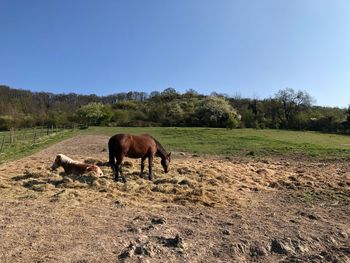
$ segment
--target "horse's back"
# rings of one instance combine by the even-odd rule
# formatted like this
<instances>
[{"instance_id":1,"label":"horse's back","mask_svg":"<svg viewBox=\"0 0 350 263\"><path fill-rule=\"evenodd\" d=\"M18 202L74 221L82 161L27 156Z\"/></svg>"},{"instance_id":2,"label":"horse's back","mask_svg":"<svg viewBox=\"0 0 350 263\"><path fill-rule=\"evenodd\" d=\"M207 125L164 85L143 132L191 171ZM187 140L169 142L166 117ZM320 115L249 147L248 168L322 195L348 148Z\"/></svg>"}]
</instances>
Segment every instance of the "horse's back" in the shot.
<instances>
[{"instance_id":1,"label":"horse's back","mask_svg":"<svg viewBox=\"0 0 350 263\"><path fill-rule=\"evenodd\" d=\"M116 134L110 138L109 143L108 141L109 151L118 154L120 154L128 156L132 158L140 158L148 154L154 154L156 150L156 144L152 137L148 134L139 135L121 134Z\"/></svg>"}]
</instances>

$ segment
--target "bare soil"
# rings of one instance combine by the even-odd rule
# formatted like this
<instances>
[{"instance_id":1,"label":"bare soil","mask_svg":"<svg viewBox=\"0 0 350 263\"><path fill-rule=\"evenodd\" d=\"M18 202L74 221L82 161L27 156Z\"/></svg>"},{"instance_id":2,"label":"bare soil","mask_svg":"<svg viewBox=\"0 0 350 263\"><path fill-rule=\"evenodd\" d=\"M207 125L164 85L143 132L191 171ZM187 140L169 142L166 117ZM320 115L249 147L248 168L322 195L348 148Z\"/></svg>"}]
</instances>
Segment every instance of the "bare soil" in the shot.
<instances>
[{"instance_id":1,"label":"bare soil","mask_svg":"<svg viewBox=\"0 0 350 263\"><path fill-rule=\"evenodd\" d=\"M140 160L126 159L123 168L128 183L113 182L112 172L107 163L107 136L79 136L57 144L29 157L0 166L0 262L298 262L350 262L350 163L344 160L328 162L280 159L256 161L193 155L189 153L173 153L170 173L163 174L159 160L154 163L154 181L148 181L146 172L140 178ZM99 164L106 176L98 178L92 174L82 175L65 175L62 168L57 171L50 171L49 167L58 152L77 160Z\"/></svg>"}]
</instances>

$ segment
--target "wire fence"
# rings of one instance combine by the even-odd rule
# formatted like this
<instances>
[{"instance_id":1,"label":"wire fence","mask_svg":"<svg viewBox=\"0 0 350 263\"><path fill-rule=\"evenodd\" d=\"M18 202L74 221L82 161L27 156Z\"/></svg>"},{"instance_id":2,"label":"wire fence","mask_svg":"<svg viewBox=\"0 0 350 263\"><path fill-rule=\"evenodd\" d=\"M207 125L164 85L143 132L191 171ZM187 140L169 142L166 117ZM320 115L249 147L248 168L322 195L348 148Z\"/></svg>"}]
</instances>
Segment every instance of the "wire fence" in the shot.
<instances>
[{"instance_id":1,"label":"wire fence","mask_svg":"<svg viewBox=\"0 0 350 263\"><path fill-rule=\"evenodd\" d=\"M35 144L42 140L44 137L48 137L58 133L59 133L77 128L75 126L71 127L65 126L53 126L49 127L38 127L21 129L17 130L13 129L9 131L4 132L0 132L0 153L5 151L7 149L13 147L17 145L28 143Z\"/></svg>"}]
</instances>

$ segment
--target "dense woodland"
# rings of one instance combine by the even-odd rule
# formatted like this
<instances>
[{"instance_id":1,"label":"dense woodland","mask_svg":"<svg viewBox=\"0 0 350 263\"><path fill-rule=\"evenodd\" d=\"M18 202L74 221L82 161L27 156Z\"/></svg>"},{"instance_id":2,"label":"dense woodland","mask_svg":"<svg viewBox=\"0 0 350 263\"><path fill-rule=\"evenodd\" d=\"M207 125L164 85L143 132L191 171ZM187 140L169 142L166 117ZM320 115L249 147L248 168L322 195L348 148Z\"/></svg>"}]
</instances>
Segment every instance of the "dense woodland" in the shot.
<instances>
[{"instance_id":1,"label":"dense woodland","mask_svg":"<svg viewBox=\"0 0 350 263\"><path fill-rule=\"evenodd\" d=\"M265 99L258 99L242 98L238 96L232 97L214 92L209 96L200 94L193 89L181 94L172 88L168 88L161 92L154 91L149 94L142 92L117 93L109 96L79 95L74 93L64 94L55 94L44 92L33 92L26 90L15 89L5 86L0 86L0 130L8 130L26 127L79 124L86 125L133 126L181 126L243 128L255 128L262 129L266 128L281 129L309 130L329 132L350 133L350 106L346 109L317 106L313 105L313 98L306 92L289 89L281 90L271 98Z\"/></svg>"}]
</instances>

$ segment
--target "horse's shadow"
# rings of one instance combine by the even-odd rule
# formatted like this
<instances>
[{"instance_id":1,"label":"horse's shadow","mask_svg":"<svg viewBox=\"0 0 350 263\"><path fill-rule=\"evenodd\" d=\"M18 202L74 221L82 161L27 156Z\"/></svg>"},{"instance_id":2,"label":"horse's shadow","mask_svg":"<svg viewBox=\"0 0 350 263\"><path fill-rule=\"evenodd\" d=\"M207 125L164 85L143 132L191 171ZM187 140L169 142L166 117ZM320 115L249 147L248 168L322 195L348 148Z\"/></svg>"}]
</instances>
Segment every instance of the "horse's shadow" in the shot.
<instances>
[{"instance_id":1,"label":"horse's shadow","mask_svg":"<svg viewBox=\"0 0 350 263\"><path fill-rule=\"evenodd\" d=\"M51 184L52 185L56 187L59 187L60 185L65 186L63 185L69 186L69 184L77 181L77 182L91 186L92 186L97 179L99 178L95 176L90 174L84 174L80 175L76 174L67 174L64 172L58 173L61 177L61 179L46 177L42 175L35 173L26 172L22 175L15 176L11 178L14 181L24 181L22 185L24 187L30 189L32 189L39 185ZM106 179L108 177L102 176Z\"/></svg>"},{"instance_id":2,"label":"horse's shadow","mask_svg":"<svg viewBox=\"0 0 350 263\"><path fill-rule=\"evenodd\" d=\"M29 171L25 171L23 175L18 175L11 178L14 181L18 182L23 181L22 186L28 189L33 189L39 186L43 185L50 184L56 187L64 188L65 187L69 188L74 185L74 182L78 182L84 185L93 186L95 182L102 179L103 180L114 181L114 176L113 172L103 175L105 176L97 177L92 174L67 174L63 171L58 174L61 178L53 177L49 177L40 173ZM140 179L148 180L148 173L146 172L140 173L140 171L133 171L125 169L123 173L127 181L132 181ZM118 182L122 182L120 176Z\"/></svg>"},{"instance_id":3,"label":"horse's shadow","mask_svg":"<svg viewBox=\"0 0 350 263\"><path fill-rule=\"evenodd\" d=\"M66 182L70 180L73 182L77 181L78 182L83 183L81 184L93 185L93 183L99 179L99 178L90 174L84 174L80 175L76 174L66 174L63 172L59 174L61 175L59 176L63 177L62 181Z\"/></svg>"}]
</instances>

